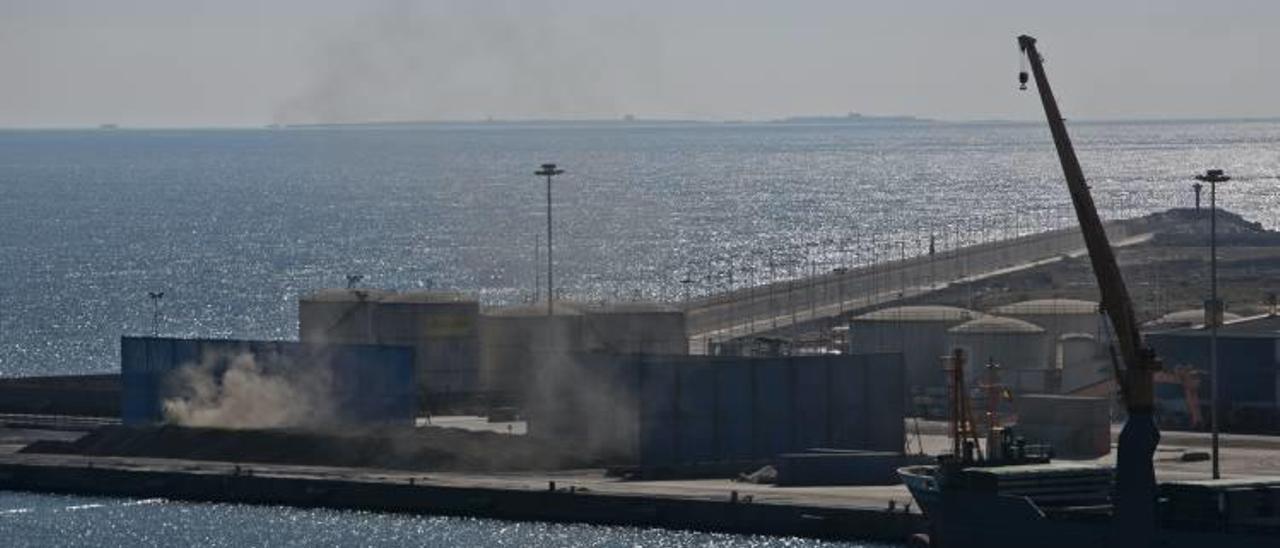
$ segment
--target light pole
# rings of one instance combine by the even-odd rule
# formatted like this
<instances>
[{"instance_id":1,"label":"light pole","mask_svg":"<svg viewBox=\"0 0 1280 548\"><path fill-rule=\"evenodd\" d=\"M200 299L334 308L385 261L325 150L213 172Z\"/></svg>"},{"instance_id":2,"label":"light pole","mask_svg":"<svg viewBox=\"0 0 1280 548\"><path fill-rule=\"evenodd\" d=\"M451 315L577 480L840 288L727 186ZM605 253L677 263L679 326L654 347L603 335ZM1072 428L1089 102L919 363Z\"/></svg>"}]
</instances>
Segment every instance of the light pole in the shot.
<instances>
[{"instance_id":1,"label":"light pole","mask_svg":"<svg viewBox=\"0 0 1280 548\"><path fill-rule=\"evenodd\" d=\"M691 276L691 273L687 271L684 279L680 280L680 282L683 286L684 290L684 298L686 309L690 307L691 301L690 285L696 282Z\"/></svg>"},{"instance_id":2,"label":"light pole","mask_svg":"<svg viewBox=\"0 0 1280 548\"><path fill-rule=\"evenodd\" d=\"M1211 296L1209 306L1210 349L1211 405L1210 413L1211 419L1212 479L1220 479L1219 448L1219 428L1218 411L1220 394L1217 352L1217 338L1218 328L1223 316L1223 308L1217 292L1216 222L1216 184L1230 180L1221 169L1213 169L1195 177L1198 181L1207 182L1210 186L1210 256Z\"/></svg>"},{"instance_id":3,"label":"light pole","mask_svg":"<svg viewBox=\"0 0 1280 548\"><path fill-rule=\"evenodd\" d=\"M553 314L554 287L553 278L553 257L552 234L552 178L557 175L563 174L564 170L560 169L553 163L544 163L534 175L546 177L546 210L547 260L547 314L550 318Z\"/></svg>"},{"instance_id":4,"label":"light pole","mask_svg":"<svg viewBox=\"0 0 1280 548\"><path fill-rule=\"evenodd\" d=\"M906 286L906 250L905 252L906 243L903 239L896 242L899 248L899 263L898 267L899 271L899 299L905 298Z\"/></svg>"},{"instance_id":5,"label":"light pole","mask_svg":"<svg viewBox=\"0 0 1280 548\"><path fill-rule=\"evenodd\" d=\"M810 312L809 320L813 322L817 320L816 313L817 291L816 259L813 252L814 248L818 246L819 242L810 242L806 244L808 258L810 265L809 290Z\"/></svg>"},{"instance_id":6,"label":"light pole","mask_svg":"<svg viewBox=\"0 0 1280 548\"><path fill-rule=\"evenodd\" d=\"M832 271L835 276L837 286L838 308L837 322L844 322L844 308L845 304L844 293L844 277L849 268L842 266L833 269Z\"/></svg>"},{"instance_id":7,"label":"light pole","mask_svg":"<svg viewBox=\"0 0 1280 548\"><path fill-rule=\"evenodd\" d=\"M160 316L160 302L165 293L163 291L157 292L148 292L148 297L152 304L153 311L152 326L153 337L158 337L158 328Z\"/></svg>"}]
</instances>

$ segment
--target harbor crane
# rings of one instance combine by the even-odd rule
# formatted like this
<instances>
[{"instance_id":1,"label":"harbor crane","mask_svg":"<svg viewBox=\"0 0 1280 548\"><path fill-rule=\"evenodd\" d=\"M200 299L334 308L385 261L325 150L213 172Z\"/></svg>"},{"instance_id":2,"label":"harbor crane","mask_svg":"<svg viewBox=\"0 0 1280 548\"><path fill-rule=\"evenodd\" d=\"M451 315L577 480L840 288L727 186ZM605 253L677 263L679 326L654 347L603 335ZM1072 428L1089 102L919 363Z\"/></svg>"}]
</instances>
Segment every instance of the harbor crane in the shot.
<instances>
[{"instance_id":1,"label":"harbor crane","mask_svg":"<svg viewBox=\"0 0 1280 548\"><path fill-rule=\"evenodd\" d=\"M1017 41L1035 81L1101 295L1101 304L1114 330L1123 372L1116 366L1116 377L1128 417L1119 437L1116 473L1116 507L1112 546L1151 547L1156 531L1156 488L1153 459L1160 435L1154 420L1154 376L1161 368L1158 358L1142 341L1132 302L1110 245L1044 70L1043 60L1037 50L1035 38L1022 34ZM1019 75L1020 88L1026 90L1028 74L1024 68Z\"/></svg>"}]
</instances>

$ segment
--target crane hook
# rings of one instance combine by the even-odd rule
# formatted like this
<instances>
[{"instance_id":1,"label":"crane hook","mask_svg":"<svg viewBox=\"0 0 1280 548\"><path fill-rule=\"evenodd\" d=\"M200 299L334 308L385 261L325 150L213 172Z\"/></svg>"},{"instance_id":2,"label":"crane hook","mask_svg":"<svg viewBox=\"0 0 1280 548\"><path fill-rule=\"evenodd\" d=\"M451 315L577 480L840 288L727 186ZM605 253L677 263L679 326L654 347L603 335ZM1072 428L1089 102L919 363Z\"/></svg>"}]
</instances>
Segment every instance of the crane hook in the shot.
<instances>
[{"instance_id":1,"label":"crane hook","mask_svg":"<svg viewBox=\"0 0 1280 548\"><path fill-rule=\"evenodd\" d=\"M1029 76L1027 71L1024 70L1019 72L1019 76L1020 90L1027 90L1027 83L1029 79Z\"/></svg>"}]
</instances>

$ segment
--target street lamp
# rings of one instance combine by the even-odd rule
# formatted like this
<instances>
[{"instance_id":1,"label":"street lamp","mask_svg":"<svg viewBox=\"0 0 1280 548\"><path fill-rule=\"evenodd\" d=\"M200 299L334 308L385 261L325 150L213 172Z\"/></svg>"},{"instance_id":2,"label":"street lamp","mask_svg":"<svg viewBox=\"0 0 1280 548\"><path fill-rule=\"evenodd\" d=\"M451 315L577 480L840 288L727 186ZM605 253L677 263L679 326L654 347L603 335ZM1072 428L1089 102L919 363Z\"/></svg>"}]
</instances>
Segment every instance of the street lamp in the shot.
<instances>
[{"instance_id":1,"label":"street lamp","mask_svg":"<svg viewBox=\"0 0 1280 548\"><path fill-rule=\"evenodd\" d=\"M161 291L159 292L148 292L148 297L152 304L153 311L152 326L153 337L158 337L158 327L160 316L160 301L164 296L165 292Z\"/></svg>"},{"instance_id":2,"label":"street lamp","mask_svg":"<svg viewBox=\"0 0 1280 548\"><path fill-rule=\"evenodd\" d=\"M544 163L534 175L545 177L546 181L546 200L547 206L546 210L547 256L547 283L548 287L547 298L547 314L550 318L553 314L554 287L553 278L553 257L552 234L552 178L557 175L563 174L564 170L560 169L553 163Z\"/></svg>"},{"instance_id":3,"label":"street lamp","mask_svg":"<svg viewBox=\"0 0 1280 548\"><path fill-rule=\"evenodd\" d=\"M1230 180L1221 169L1213 169L1195 177L1198 181L1210 183L1210 255L1211 297L1207 307L1209 312L1210 344L1211 408L1212 474L1213 479L1220 479L1219 450L1219 429L1218 412L1220 391L1219 386L1217 347L1217 338L1218 328L1223 316L1223 308L1217 292L1216 222L1216 184Z\"/></svg>"}]
</instances>

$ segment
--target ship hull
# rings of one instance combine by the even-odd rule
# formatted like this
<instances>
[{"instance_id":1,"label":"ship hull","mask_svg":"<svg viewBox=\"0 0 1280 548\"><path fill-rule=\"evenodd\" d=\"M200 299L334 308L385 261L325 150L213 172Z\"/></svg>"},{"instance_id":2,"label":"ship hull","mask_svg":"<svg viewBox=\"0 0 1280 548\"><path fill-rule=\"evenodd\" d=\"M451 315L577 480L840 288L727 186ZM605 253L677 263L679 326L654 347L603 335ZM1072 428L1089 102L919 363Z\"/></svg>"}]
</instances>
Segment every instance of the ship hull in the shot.
<instances>
[{"instance_id":1,"label":"ship hull","mask_svg":"<svg viewBox=\"0 0 1280 548\"><path fill-rule=\"evenodd\" d=\"M930 474L931 466L918 466L899 469L900 476L929 522L930 546L934 548L1001 547L1067 548L1112 546L1112 520L1109 511L1088 511L1047 514L1027 498L946 489ZM1280 545L1280 538L1267 534L1165 528L1157 531L1157 546L1173 548L1236 547L1274 547Z\"/></svg>"}]
</instances>

